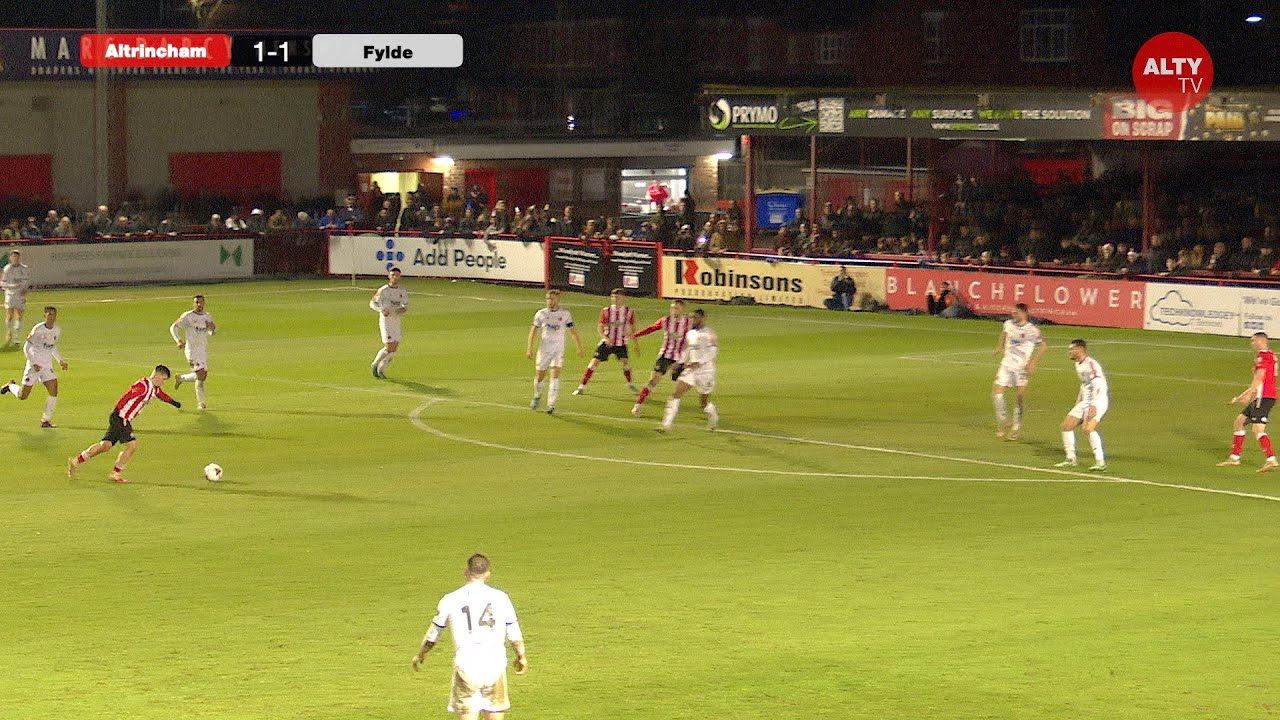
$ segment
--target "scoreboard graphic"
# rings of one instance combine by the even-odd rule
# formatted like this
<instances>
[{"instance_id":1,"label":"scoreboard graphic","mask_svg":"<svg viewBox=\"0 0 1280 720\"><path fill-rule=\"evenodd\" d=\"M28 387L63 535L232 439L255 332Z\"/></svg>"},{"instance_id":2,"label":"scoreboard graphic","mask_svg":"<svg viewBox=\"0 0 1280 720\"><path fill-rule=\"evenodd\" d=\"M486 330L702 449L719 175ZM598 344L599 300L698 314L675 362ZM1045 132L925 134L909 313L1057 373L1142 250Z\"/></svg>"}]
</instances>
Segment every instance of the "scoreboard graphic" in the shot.
<instances>
[{"instance_id":1,"label":"scoreboard graphic","mask_svg":"<svg viewBox=\"0 0 1280 720\"><path fill-rule=\"evenodd\" d=\"M172 33L83 34L80 39L80 64L87 68L246 68L273 67L360 68L458 68L463 62L463 43L460 34L408 34L386 35L324 34L317 35Z\"/></svg>"}]
</instances>

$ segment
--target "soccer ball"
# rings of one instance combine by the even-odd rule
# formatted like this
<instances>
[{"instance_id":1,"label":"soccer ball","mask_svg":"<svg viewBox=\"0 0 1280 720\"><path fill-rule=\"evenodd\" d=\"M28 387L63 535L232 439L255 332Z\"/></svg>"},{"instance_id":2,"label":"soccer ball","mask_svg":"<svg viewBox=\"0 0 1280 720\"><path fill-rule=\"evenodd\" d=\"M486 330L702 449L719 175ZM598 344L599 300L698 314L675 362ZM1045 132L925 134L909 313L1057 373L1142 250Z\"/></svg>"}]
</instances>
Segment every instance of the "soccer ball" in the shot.
<instances>
[{"instance_id":1,"label":"soccer ball","mask_svg":"<svg viewBox=\"0 0 1280 720\"><path fill-rule=\"evenodd\" d=\"M212 482L217 482L221 480L223 474L223 470L217 463L211 463L204 468L204 475L206 479Z\"/></svg>"}]
</instances>

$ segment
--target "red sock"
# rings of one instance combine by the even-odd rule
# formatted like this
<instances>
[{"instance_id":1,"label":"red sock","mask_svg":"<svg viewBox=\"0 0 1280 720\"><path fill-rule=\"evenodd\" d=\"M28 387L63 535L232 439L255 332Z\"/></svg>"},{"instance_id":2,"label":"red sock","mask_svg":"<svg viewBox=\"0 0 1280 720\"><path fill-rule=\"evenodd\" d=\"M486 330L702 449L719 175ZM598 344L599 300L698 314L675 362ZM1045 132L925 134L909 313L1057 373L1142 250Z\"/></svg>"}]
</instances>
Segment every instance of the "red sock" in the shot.
<instances>
[{"instance_id":1,"label":"red sock","mask_svg":"<svg viewBox=\"0 0 1280 720\"><path fill-rule=\"evenodd\" d=\"M122 468L118 465L113 467L114 472L118 474L122 472Z\"/></svg>"},{"instance_id":2,"label":"red sock","mask_svg":"<svg viewBox=\"0 0 1280 720\"><path fill-rule=\"evenodd\" d=\"M632 370L628 367L623 370L624 375L626 382L631 383L632 381Z\"/></svg>"},{"instance_id":3,"label":"red sock","mask_svg":"<svg viewBox=\"0 0 1280 720\"><path fill-rule=\"evenodd\" d=\"M594 369L589 367L587 368L580 384L585 386L589 381L594 373Z\"/></svg>"},{"instance_id":4,"label":"red sock","mask_svg":"<svg viewBox=\"0 0 1280 720\"><path fill-rule=\"evenodd\" d=\"M648 386L644 386L646 387L642 388L636 401L636 404L643 404L651 392L651 388Z\"/></svg>"},{"instance_id":5,"label":"red sock","mask_svg":"<svg viewBox=\"0 0 1280 720\"><path fill-rule=\"evenodd\" d=\"M1245 433L1238 433L1234 435L1233 439L1231 455L1237 457L1241 455L1242 450L1245 440Z\"/></svg>"},{"instance_id":6,"label":"red sock","mask_svg":"<svg viewBox=\"0 0 1280 720\"><path fill-rule=\"evenodd\" d=\"M77 464L87 462L88 458L83 452L77 455Z\"/></svg>"},{"instance_id":7,"label":"red sock","mask_svg":"<svg viewBox=\"0 0 1280 720\"><path fill-rule=\"evenodd\" d=\"M1264 456L1269 459L1275 456L1272 448L1272 444L1268 435L1264 433L1257 438L1264 453Z\"/></svg>"}]
</instances>

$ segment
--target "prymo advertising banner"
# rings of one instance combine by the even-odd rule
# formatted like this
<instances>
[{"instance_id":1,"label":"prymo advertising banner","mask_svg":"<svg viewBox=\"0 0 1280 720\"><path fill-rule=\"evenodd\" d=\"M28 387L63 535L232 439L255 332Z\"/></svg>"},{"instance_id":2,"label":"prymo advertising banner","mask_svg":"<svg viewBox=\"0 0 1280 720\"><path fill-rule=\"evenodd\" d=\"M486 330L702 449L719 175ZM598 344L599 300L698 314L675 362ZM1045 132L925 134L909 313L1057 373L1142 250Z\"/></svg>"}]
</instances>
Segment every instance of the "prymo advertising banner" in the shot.
<instances>
[{"instance_id":1,"label":"prymo advertising banner","mask_svg":"<svg viewBox=\"0 0 1280 720\"><path fill-rule=\"evenodd\" d=\"M940 293L943 281L950 282L966 305L977 314L1006 315L1016 303L1026 303L1032 315L1058 323L1105 327L1142 328L1145 307L1145 283L1100 279L1053 276L1032 276L1024 274L907 268L888 268L886 272L885 295L888 306L895 310L925 309L927 295Z\"/></svg>"}]
</instances>

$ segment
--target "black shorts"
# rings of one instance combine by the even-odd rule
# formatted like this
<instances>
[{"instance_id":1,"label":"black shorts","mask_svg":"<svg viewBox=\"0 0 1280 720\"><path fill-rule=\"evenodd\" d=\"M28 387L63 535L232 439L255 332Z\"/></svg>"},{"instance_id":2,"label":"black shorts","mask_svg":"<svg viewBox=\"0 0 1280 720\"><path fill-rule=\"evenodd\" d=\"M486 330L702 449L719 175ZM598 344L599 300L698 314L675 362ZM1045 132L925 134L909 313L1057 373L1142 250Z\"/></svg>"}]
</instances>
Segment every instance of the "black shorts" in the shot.
<instances>
[{"instance_id":1,"label":"black shorts","mask_svg":"<svg viewBox=\"0 0 1280 720\"><path fill-rule=\"evenodd\" d=\"M131 424L124 421L117 412L113 410L109 417L109 425L107 431L102 440L113 444L122 444L131 442L135 440Z\"/></svg>"},{"instance_id":2,"label":"black shorts","mask_svg":"<svg viewBox=\"0 0 1280 720\"><path fill-rule=\"evenodd\" d=\"M609 346L603 340L598 346L594 356L595 359L602 362L606 361L611 354L621 360L625 360L629 357L627 345Z\"/></svg>"},{"instance_id":3,"label":"black shorts","mask_svg":"<svg viewBox=\"0 0 1280 720\"><path fill-rule=\"evenodd\" d=\"M1275 404L1276 400L1271 398L1263 398L1257 401L1248 403L1241 413L1251 424L1267 424L1269 415Z\"/></svg>"},{"instance_id":4,"label":"black shorts","mask_svg":"<svg viewBox=\"0 0 1280 720\"><path fill-rule=\"evenodd\" d=\"M655 373L664 374L671 369L671 380L677 380L684 367L677 361L664 356L660 356L655 363L653 370Z\"/></svg>"}]
</instances>

